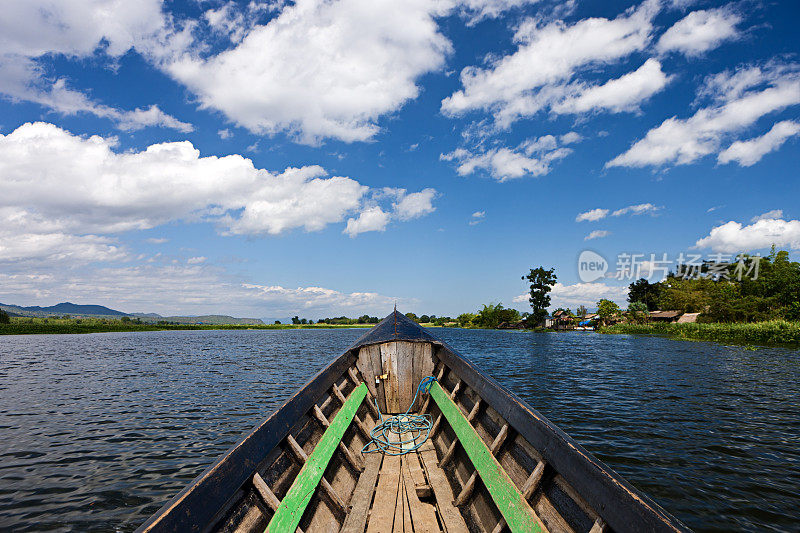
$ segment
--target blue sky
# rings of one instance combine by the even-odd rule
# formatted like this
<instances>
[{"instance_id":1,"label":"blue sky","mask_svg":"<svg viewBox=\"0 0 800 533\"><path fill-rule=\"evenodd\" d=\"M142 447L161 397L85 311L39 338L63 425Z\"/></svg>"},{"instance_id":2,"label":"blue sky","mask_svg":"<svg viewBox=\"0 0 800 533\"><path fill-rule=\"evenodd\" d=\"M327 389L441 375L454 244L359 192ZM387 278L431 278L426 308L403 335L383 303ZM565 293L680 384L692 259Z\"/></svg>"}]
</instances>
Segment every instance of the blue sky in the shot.
<instances>
[{"instance_id":1,"label":"blue sky","mask_svg":"<svg viewBox=\"0 0 800 533\"><path fill-rule=\"evenodd\" d=\"M101 0L12 2L0 19L0 302L27 305L69 301L104 304L121 310L182 314L216 313L261 317L387 314L395 301L402 310L451 316L492 301L525 309L523 274L535 266L555 267L559 282L553 292L553 305L592 305L602 296L624 303L627 280L612 278L618 253L642 253L641 274L659 277L647 261L652 255L766 253L772 244L796 254L800 248L799 159L800 60L795 25L800 9L795 2L709 2L685 0L632 2L559 2L512 0L230 2L211 0L180 2ZM609 261L609 276L588 284L578 279L577 256L589 248Z\"/></svg>"}]
</instances>

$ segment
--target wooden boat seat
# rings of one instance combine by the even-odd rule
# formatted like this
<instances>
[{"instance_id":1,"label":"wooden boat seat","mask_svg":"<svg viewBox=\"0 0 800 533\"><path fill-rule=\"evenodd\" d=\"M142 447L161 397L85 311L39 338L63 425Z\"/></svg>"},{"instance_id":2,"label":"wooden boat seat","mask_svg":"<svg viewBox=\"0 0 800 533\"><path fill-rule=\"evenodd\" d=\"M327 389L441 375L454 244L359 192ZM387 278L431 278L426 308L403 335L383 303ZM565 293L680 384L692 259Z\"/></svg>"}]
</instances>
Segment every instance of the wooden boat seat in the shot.
<instances>
[{"instance_id":1,"label":"wooden boat seat","mask_svg":"<svg viewBox=\"0 0 800 533\"><path fill-rule=\"evenodd\" d=\"M324 473L345 432L355 417L357 411L367 394L367 386L362 383L356 387L345 401L333 421L329 424L310 456L306 458L302 468L296 477L285 497L281 502L267 528L268 532L291 532L295 531L318 485L323 478Z\"/></svg>"}]
</instances>

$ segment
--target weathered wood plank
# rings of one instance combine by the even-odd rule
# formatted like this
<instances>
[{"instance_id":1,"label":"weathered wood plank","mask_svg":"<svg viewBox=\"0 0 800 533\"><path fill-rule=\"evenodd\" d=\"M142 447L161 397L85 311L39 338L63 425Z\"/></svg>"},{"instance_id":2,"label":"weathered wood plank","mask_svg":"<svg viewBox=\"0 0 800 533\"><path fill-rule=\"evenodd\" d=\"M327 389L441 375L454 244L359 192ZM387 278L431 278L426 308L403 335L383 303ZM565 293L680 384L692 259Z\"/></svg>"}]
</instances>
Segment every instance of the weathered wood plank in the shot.
<instances>
[{"instance_id":1,"label":"weathered wood plank","mask_svg":"<svg viewBox=\"0 0 800 533\"><path fill-rule=\"evenodd\" d=\"M367 404L376 421L380 417L377 405L372 401L376 396L375 390L374 377L370 377L364 376L364 381L368 388L369 392L367 399ZM355 385L357 386L361 381L357 375L353 367L348 367L348 374ZM371 383L372 388L369 387Z\"/></svg>"},{"instance_id":2,"label":"weathered wood plank","mask_svg":"<svg viewBox=\"0 0 800 533\"><path fill-rule=\"evenodd\" d=\"M387 533L392 531L398 492L401 461L400 456L385 456L381 467L373 505L368 524L367 533Z\"/></svg>"},{"instance_id":3,"label":"weathered wood plank","mask_svg":"<svg viewBox=\"0 0 800 533\"><path fill-rule=\"evenodd\" d=\"M401 495L403 507L403 531L406 533L414 533L414 529L412 522L410 503L408 496L409 488L405 482L410 481L401 473L401 479L400 483L401 489ZM413 493L413 487L409 491Z\"/></svg>"},{"instance_id":4,"label":"weathered wood plank","mask_svg":"<svg viewBox=\"0 0 800 533\"><path fill-rule=\"evenodd\" d=\"M526 500L530 500L530 499L540 484L546 465L545 461L540 461L526 480L522 488L522 494ZM494 528L492 533L500 533L506 525L505 519L501 519L495 528Z\"/></svg>"},{"instance_id":5,"label":"weathered wood plank","mask_svg":"<svg viewBox=\"0 0 800 533\"><path fill-rule=\"evenodd\" d=\"M434 382L429 391L461 443L467 455L480 476L494 501L513 533L522 532L540 532L544 530L537 515L517 488L486 445L463 415L458 407L441 387L438 382Z\"/></svg>"},{"instance_id":6,"label":"weathered wood plank","mask_svg":"<svg viewBox=\"0 0 800 533\"><path fill-rule=\"evenodd\" d=\"M425 469L426 474L435 496L437 510L447 533L468 533L468 528L462 516L458 510L452 503L454 498L452 490L443 470L438 467L436 451L431 441L427 440L419 447L419 456Z\"/></svg>"},{"instance_id":7,"label":"weathered wood plank","mask_svg":"<svg viewBox=\"0 0 800 533\"><path fill-rule=\"evenodd\" d=\"M404 483L406 491L406 497L409 507L413 524L413 529L414 533L435 533L440 531L433 506L420 500L415 489L416 481L411 472L411 464L415 462L419 468L419 459L416 452L412 452L403 456L403 471Z\"/></svg>"},{"instance_id":8,"label":"weathered wood plank","mask_svg":"<svg viewBox=\"0 0 800 533\"><path fill-rule=\"evenodd\" d=\"M253 483L258 493L266 505L274 512L276 512L281 502L260 475L259 473L255 473L253 479ZM304 533L300 527L296 528L296 533Z\"/></svg>"},{"instance_id":9,"label":"weathered wood plank","mask_svg":"<svg viewBox=\"0 0 800 533\"><path fill-rule=\"evenodd\" d=\"M398 476L398 489L395 504L393 526L392 533L403 533L404 528L403 517L403 513L404 489L401 476Z\"/></svg>"},{"instance_id":10,"label":"weathered wood plank","mask_svg":"<svg viewBox=\"0 0 800 533\"><path fill-rule=\"evenodd\" d=\"M381 362L382 374L387 375L387 379L383 380L386 399L386 413L395 414L402 412L400 406L399 387L397 361L397 342L388 342L380 345Z\"/></svg>"},{"instance_id":11,"label":"weathered wood plank","mask_svg":"<svg viewBox=\"0 0 800 533\"><path fill-rule=\"evenodd\" d=\"M360 476L351 498L351 502L352 506L339 533L364 533L371 504L384 454L378 453L367 454L364 471Z\"/></svg>"},{"instance_id":12,"label":"weathered wood plank","mask_svg":"<svg viewBox=\"0 0 800 533\"><path fill-rule=\"evenodd\" d=\"M362 366L366 369L358 368L366 379L370 379L374 385L375 391L375 396L378 402L381 411L386 413L385 392L385 386L383 380L377 379L383 372L379 345L372 345L364 347L359 350L359 358L363 353L364 363Z\"/></svg>"},{"instance_id":13,"label":"weathered wood plank","mask_svg":"<svg viewBox=\"0 0 800 533\"><path fill-rule=\"evenodd\" d=\"M413 360L415 351L414 347L416 343L406 342L396 342L396 377L398 381L398 397L400 412L405 412L409 407L411 403L416 385L413 378Z\"/></svg>"},{"instance_id":14,"label":"weathered wood plank","mask_svg":"<svg viewBox=\"0 0 800 533\"><path fill-rule=\"evenodd\" d=\"M415 392L420 383L424 378L433 374L434 370L434 363L432 345L428 343L413 343L414 350L413 361L413 392ZM421 404L418 403L415 410L419 411ZM422 397L417 400L422 402Z\"/></svg>"},{"instance_id":15,"label":"weathered wood plank","mask_svg":"<svg viewBox=\"0 0 800 533\"><path fill-rule=\"evenodd\" d=\"M356 367L363 377L371 395L376 398L378 394L375 382L375 372L372 365L372 361L369 352L370 346L359 348L358 357L356 361ZM348 372L352 371L348 368Z\"/></svg>"},{"instance_id":16,"label":"weathered wood plank","mask_svg":"<svg viewBox=\"0 0 800 533\"><path fill-rule=\"evenodd\" d=\"M340 440L351 423L356 412L367 393L367 387L363 383L354 389L316 445L314 450L306 460L299 473L269 524L266 531L275 532L295 531L309 502L317 486L323 478L324 472Z\"/></svg>"},{"instance_id":17,"label":"weathered wood plank","mask_svg":"<svg viewBox=\"0 0 800 533\"><path fill-rule=\"evenodd\" d=\"M263 519L263 514L257 506L252 506L247 512L240 522L233 531L233 533L250 533L258 524Z\"/></svg>"}]
</instances>

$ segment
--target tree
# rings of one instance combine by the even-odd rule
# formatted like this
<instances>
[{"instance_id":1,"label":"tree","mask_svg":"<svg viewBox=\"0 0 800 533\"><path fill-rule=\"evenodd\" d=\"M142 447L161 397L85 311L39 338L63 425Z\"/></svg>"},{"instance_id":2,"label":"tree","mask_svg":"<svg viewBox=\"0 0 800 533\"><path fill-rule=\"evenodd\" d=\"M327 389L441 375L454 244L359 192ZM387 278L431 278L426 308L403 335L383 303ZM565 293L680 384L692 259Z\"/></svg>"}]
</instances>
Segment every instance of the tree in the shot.
<instances>
[{"instance_id":1,"label":"tree","mask_svg":"<svg viewBox=\"0 0 800 533\"><path fill-rule=\"evenodd\" d=\"M581 317L581 318L585 317L587 313L587 309L585 306L581 305L577 308L576 312L576 316Z\"/></svg>"},{"instance_id":2,"label":"tree","mask_svg":"<svg viewBox=\"0 0 800 533\"><path fill-rule=\"evenodd\" d=\"M543 321L547 314L547 309L550 305L551 299L549 293L556 282L557 278L554 272L554 267L548 270L541 266L535 269L531 269L529 275L521 277L523 280L527 279L530 284L530 291L529 302L532 308L531 321L536 325Z\"/></svg>"},{"instance_id":3,"label":"tree","mask_svg":"<svg viewBox=\"0 0 800 533\"><path fill-rule=\"evenodd\" d=\"M279 325L281 324L281 321L280 320L276 320L275 319L274 324Z\"/></svg>"},{"instance_id":4,"label":"tree","mask_svg":"<svg viewBox=\"0 0 800 533\"><path fill-rule=\"evenodd\" d=\"M299 316L295 316L291 319L293 324L300 324L300 321Z\"/></svg>"},{"instance_id":5,"label":"tree","mask_svg":"<svg viewBox=\"0 0 800 533\"><path fill-rule=\"evenodd\" d=\"M477 326L483 328L496 328L503 323L517 323L521 318L519 312L515 309L507 309L503 307L502 303L496 304L484 305L477 315L472 319L472 323Z\"/></svg>"},{"instance_id":6,"label":"tree","mask_svg":"<svg viewBox=\"0 0 800 533\"><path fill-rule=\"evenodd\" d=\"M620 309L618 305L614 302L610 300L606 299L601 299L598 303L598 315L600 319L603 324L607 324L609 321L620 313Z\"/></svg>"},{"instance_id":7,"label":"tree","mask_svg":"<svg viewBox=\"0 0 800 533\"><path fill-rule=\"evenodd\" d=\"M420 324L421 323L428 323L431 321L429 316L427 315L423 315L419 317Z\"/></svg>"},{"instance_id":8,"label":"tree","mask_svg":"<svg viewBox=\"0 0 800 533\"><path fill-rule=\"evenodd\" d=\"M632 322L639 323L643 323L647 321L648 315L648 309L646 304L639 301L634 301L628 306L629 318Z\"/></svg>"},{"instance_id":9,"label":"tree","mask_svg":"<svg viewBox=\"0 0 800 533\"><path fill-rule=\"evenodd\" d=\"M416 322L419 322L419 318L414 313L408 312L410 313L406 313L405 316L412 320Z\"/></svg>"},{"instance_id":10,"label":"tree","mask_svg":"<svg viewBox=\"0 0 800 533\"><path fill-rule=\"evenodd\" d=\"M4 310L0 309L0 324L6 324L10 323L10 318L8 314Z\"/></svg>"},{"instance_id":11,"label":"tree","mask_svg":"<svg viewBox=\"0 0 800 533\"><path fill-rule=\"evenodd\" d=\"M655 283L651 284L646 278L641 278L630 284L629 287L628 302L643 302L647 307L648 311L658 310L659 301L662 291L662 287L661 283Z\"/></svg>"},{"instance_id":12,"label":"tree","mask_svg":"<svg viewBox=\"0 0 800 533\"><path fill-rule=\"evenodd\" d=\"M304 318L300 320L300 323L303 324L307 324L308 322L306 318Z\"/></svg>"},{"instance_id":13,"label":"tree","mask_svg":"<svg viewBox=\"0 0 800 533\"><path fill-rule=\"evenodd\" d=\"M463 313L458 316L456 320L460 328L466 328L471 326L473 319L478 315L471 313Z\"/></svg>"}]
</instances>

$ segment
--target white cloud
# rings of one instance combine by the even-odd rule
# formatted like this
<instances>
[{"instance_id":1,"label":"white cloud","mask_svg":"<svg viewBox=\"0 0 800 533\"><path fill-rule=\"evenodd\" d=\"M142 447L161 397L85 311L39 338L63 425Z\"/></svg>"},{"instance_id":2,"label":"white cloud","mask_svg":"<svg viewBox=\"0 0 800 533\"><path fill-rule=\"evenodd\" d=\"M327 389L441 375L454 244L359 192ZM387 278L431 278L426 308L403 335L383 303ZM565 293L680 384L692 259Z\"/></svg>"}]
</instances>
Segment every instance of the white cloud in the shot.
<instances>
[{"instance_id":1,"label":"white cloud","mask_svg":"<svg viewBox=\"0 0 800 533\"><path fill-rule=\"evenodd\" d=\"M717 47L725 41L734 39L739 35L736 26L742 21L742 17L727 7L714 9L694 11L676 23L661 36L656 46L657 50L662 53L677 51L689 56L697 56Z\"/></svg>"},{"instance_id":2,"label":"white cloud","mask_svg":"<svg viewBox=\"0 0 800 533\"><path fill-rule=\"evenodd\" d=\"M482 222L485 217L485 211L475 211L471 216L471 220L469 221L469 225L477 225L478 223Z\"/></svg>"},{"instance_id":3,"label":"white cloud","mask_svg":"<svg viewBox=\"0 0 800 533\"><path fill-rule=\"evenodd\" d=\"M127 2L123 0L77 0L67 3L48 0L13 1L3 7L3 16L0 22L0 94L15 101L26 101L38 104L64 115L87 113L113 121L122 130L135 130L154 125L186 132L192 130L192 126L164 112L156 105L132 110L123 110L95 102L82 93L69 88L65 78L50 79L37 61L43 56L58 55L70 58L86 58L100 52L115 59L134 47L148 49L155 38L166 30L160 0L144 0L140 2Z\"/></svg>"},{"instance_id":4,"label":"white cloud","mask_svg":"<svg viewBox=\"0 0 800 533\"><path fill-rule=\"evenodd\" d=\"M169 239L165 238L149 238L145 241L151 244L163 244L169 242Z\"/></svg>"},{"instance_id":5,"label":"white cloud","mask_svg":"<svg viewBox=\"0 0 800 533\"><path fill-rule=\"evenodd\" d=\"M49 272L0 273L0 300L26 305L67 300L97 303L127 312L155 312L163 315L224 314L254 317L291 315L302 312L309 316L338 315L356 312L382 315L390 310L395 301L408 301L371 292L345 292L315 286L291 288L231 280L226 273L216 268L204 265L156 264L64 270Z\"/></svg>"},{"instance_id":6,"label":"white cloud","mask_svg":"<svg viewBox=\"0 0 800 533\"><path fill-rule=\"evenodd\" d=\"M187 264L191 265L195 265L204 263L207 259L206 257L202 256L194 256L196 257L191 257L187 260Z\"/></svg>"},{"instance_id":7,"label":"white cloud","mask_svg":"<svg viewBox=\"0 0 800 533\"><path fill-rule=\"evenodd\" d=\"M441 68L451 48L450 42L439 32L435 19L446 11L446 4L416 0L408 2L343 0L326 2L300 0L284 7L281 13L266 24L253 27L237 46L210 57L186 54L164 61L163 66L169 74L196 93L203 107L220 110L231 120L255 133L268 134L283 131L295 133L302 142L311 143L330 137L349 142L368 140L379 131L378 118L396 110L420 93L416 80L423 74Z\"/></svg>"},{"instance_id":8,"label":"white cloud","mask_svg":"<svg viewBox=\"0 0 800 533\"><path fill-rule=\"evenodd\" d=\"M398 219L403 220L410 220L424 216L433 212L435 208L432 203L437 194L435 190L431 188L427 188L419 192L407 194L403 188L401 191L397 200L393 205L394 212Z\"/></svg>"},{"instance_id":9,"label":"white cloud","mask_svg":"<svg viewBox=\"0 0 800 533\"><path fill-rule=\"evenodd\" d=\"M553 111L560 113L583 113L595 110L603 110L614 112L637 111L640 104L664 88L669 82L671 77L666 75L662 70L660 61L650 58L638 69L598 86L580 86L575 95L569 96L552 106Z\"/></svg>"},{"instance_id":10,"label":"white cloud","mask_svg":"<svg viewBox=\"0 0 800 533\"><path fill-rule=\"evenodd\" d=\"M594 230L583 239L586 240L591 240L599 238L603 238L608 236L611 235L611 232L606 230Z\"/></svg>"},{"instance_id":11,"label":"white cloud","mask_svg":"<svg viewBox=\"0 0 800 533\"><path fill-rule=\"evenodd\" d=\"M456 3L460 5L461 15L467 19L467 25L471 26L484 19L489 18L496 18L504 12L514 8L522 7L527 4L535 4L541 0L461 0Z\"/></svg>"},{"instance_id":12,"label":"white cloud","mask_svg":"<svg viewBox=\"0 0 800 533\"><path fill-rule=\"evenodd\" d=\"M573 309L578 306L583 305L589 308L595 308L599 299L608 299L624 306L629 290L627 286L612 286L597 282L593 283L579 283L568 285L557 282L553 287L551 293L551 308L564 307L569 307ZM527 303L529 295L524 293L512 299L516 303Z\"/></svg>"},{"instance_id":13,"label":"white cloud","mask_svg":"<svg viewBox=\"0 0 800 533\"><path fill-rule=\"evenodd\" d=\"M596 208L589 211L579 214L576 218L576 222L587 221L596 221L600 220L604 218L608 215L609 211L608 209Z\"/></svg>"},{"instance_id":14,"label":"white cloud","mask_svg":"<svg viewBox=\"0 0 800 533\"><path fill-rule=\"evenodd\" d=\"M234 135L232 133L229 129L225 128L227 129L221 129L217 132L219 137L224 140L230 138Z\"/></svg>"},{"instance_id":15,"label":"white cloud","mask_svg":"<svg viewBox=\"0 0 800 533\"><path fill-rule=\"evenodd\" d=\"M751 222L756 222L761 220L776 219L783 219L783 210L779 209L774 209L776 210L771 210L760 215L756 216L751 219Z\"/></svg>"},{"instance_id":16,"label":"white cloud","mask_svg":"<svg viewBox=\"0 0 800 533\"><path fill-rule=\"evenodd\" d=\"M787 247L791 249L800 249L800 220L785 220L777 218L759 218L753 223L744 227L741 223L731 221L713 228L707 236L697 241L695 247L700 248L710 248L714 251L728 253L746 252L768 248L774 245L778 247Z\"/></svg>"},{"instance_id":17,"label":"white cloud","mask_svg":"<svg viewBox=\"0 0 800 533\"><path fill-rule=\"evenodd\" d=\"M357 218L349 218L343 233L348 234L352 239L361 233L373 231L385 231L386 227L390 221L391 215L385 212L378 206L373 206L362 211Z\"/></svg>"},{"instance_id":18,"label":"white cloud","mask_svg":"<svg viewBox=\"0 0 800 533\"><path fill-rule=\"evenodd\" d=\"M189 141L155 144L142 151L114 152L115 140L95 136L82 138L48 123L28 123L5 135L0 135L0 186L4 193L0 198L0 227L19 236L29 233L44 235L67 233L83 236L84 241L97 234L146 229L171 221L213 221L222 233L254 235L283 233L294 228L316 231L370 206L362 203L370 188L346 177L328 177L320 166L289 168L278 174L254 167L252 161L239 155L202 157ZM401 220L421 216L432 210L433 188L398 197Z\"/></svg>"},{"instance_id":19,"label":"white cloud","mask_svg":"<svg viewBox=\"0 0 800 533\"><path fill-rule=\"evenodd\" d=\"M707 155L718 152L723 141L727 138L739 134L762 117L800 103L800 70L797 65L772 66L766 68L754 67L710 77L700 92L701 96L711 97L715 104L700 109L689 119L668 118L659 126L650 130L644 138L633 144L629 150L606 163L606 168L615 166L634 167L657 166L671 164L682 165L692 163ZM760 147L773 145L780 134L776 134L758 144Z\"/></svg>"},{"instance_id":20,"label":"white cloud","mask_svg":"<svg viewBox=\"0 0 800 533\"><path fill-rule=\"evenodd\" d=\"M531 116L552 102L556 102L570 92L566 85L581 68L612 63L644 49L651 41L652 19L660 7L658 2L647 0L639 6L612 20L603 18L589 18L568 26L562 20L547 23L535 18L526 19L517 29L514 39L519 46L515 52L492 62L487 68L467 67L461 71L462 89L443 100L442 111L449 115L458 115L473 110L485 110L493 113L496 123L502 127L507 127L519 117ZM628 106L618 97L613 105L619 108ZM641 97L641 91L628 92L635 97ZM607 99L610 89L600 93ZM627 81L621 85L631 85Z\"/></svg>"},{"instance_id":21,"label":"white cloud","mask_svg":"<svg viewBox=\"0 0 800 533\"><path fill-rule=\"evenodd\" d=\"M462 176L472 174L479 170L485 171L492 177L502 182L507 180L531 176L535 177L545 175L550 172L552 164L572 153L572 149L559 146L559 140L564 144L576 142L581 139L579 135L569 133L557 138L551 134L536 138L527 139L514 148L500 147L485 149L477 146L474 151L460 148L448 153L439 155L442 161L453 161L457 163L456 172Z\"/></svg>"},{"instance_id":22,"label":"white cloud","mask_svg":"<svg viewBox=\"0 0 800 533\"><path fill-rule=\"evenodd\" d=\"M786 120L776 123L768 132L761 136L744 141L736 141L718 155L718 162L723 164L735 161L741 166L751 166L762 159L764 155L777 150L790 138L800 134L800 123Z\"/></svg>"},{"instance_id":23,"label":"white cloud","mask_svg":"<svg viewBox=\"0 0 800 533\"><path fill-rule=\"evenodd\" d=\"M640 204L628 206L614 211L611 215L617 217L627 214L637 215L648 214L654 214L661 209L661 208L654 205L650 203L643 203L645 204Z\"/></svg>"}]
</instances>

